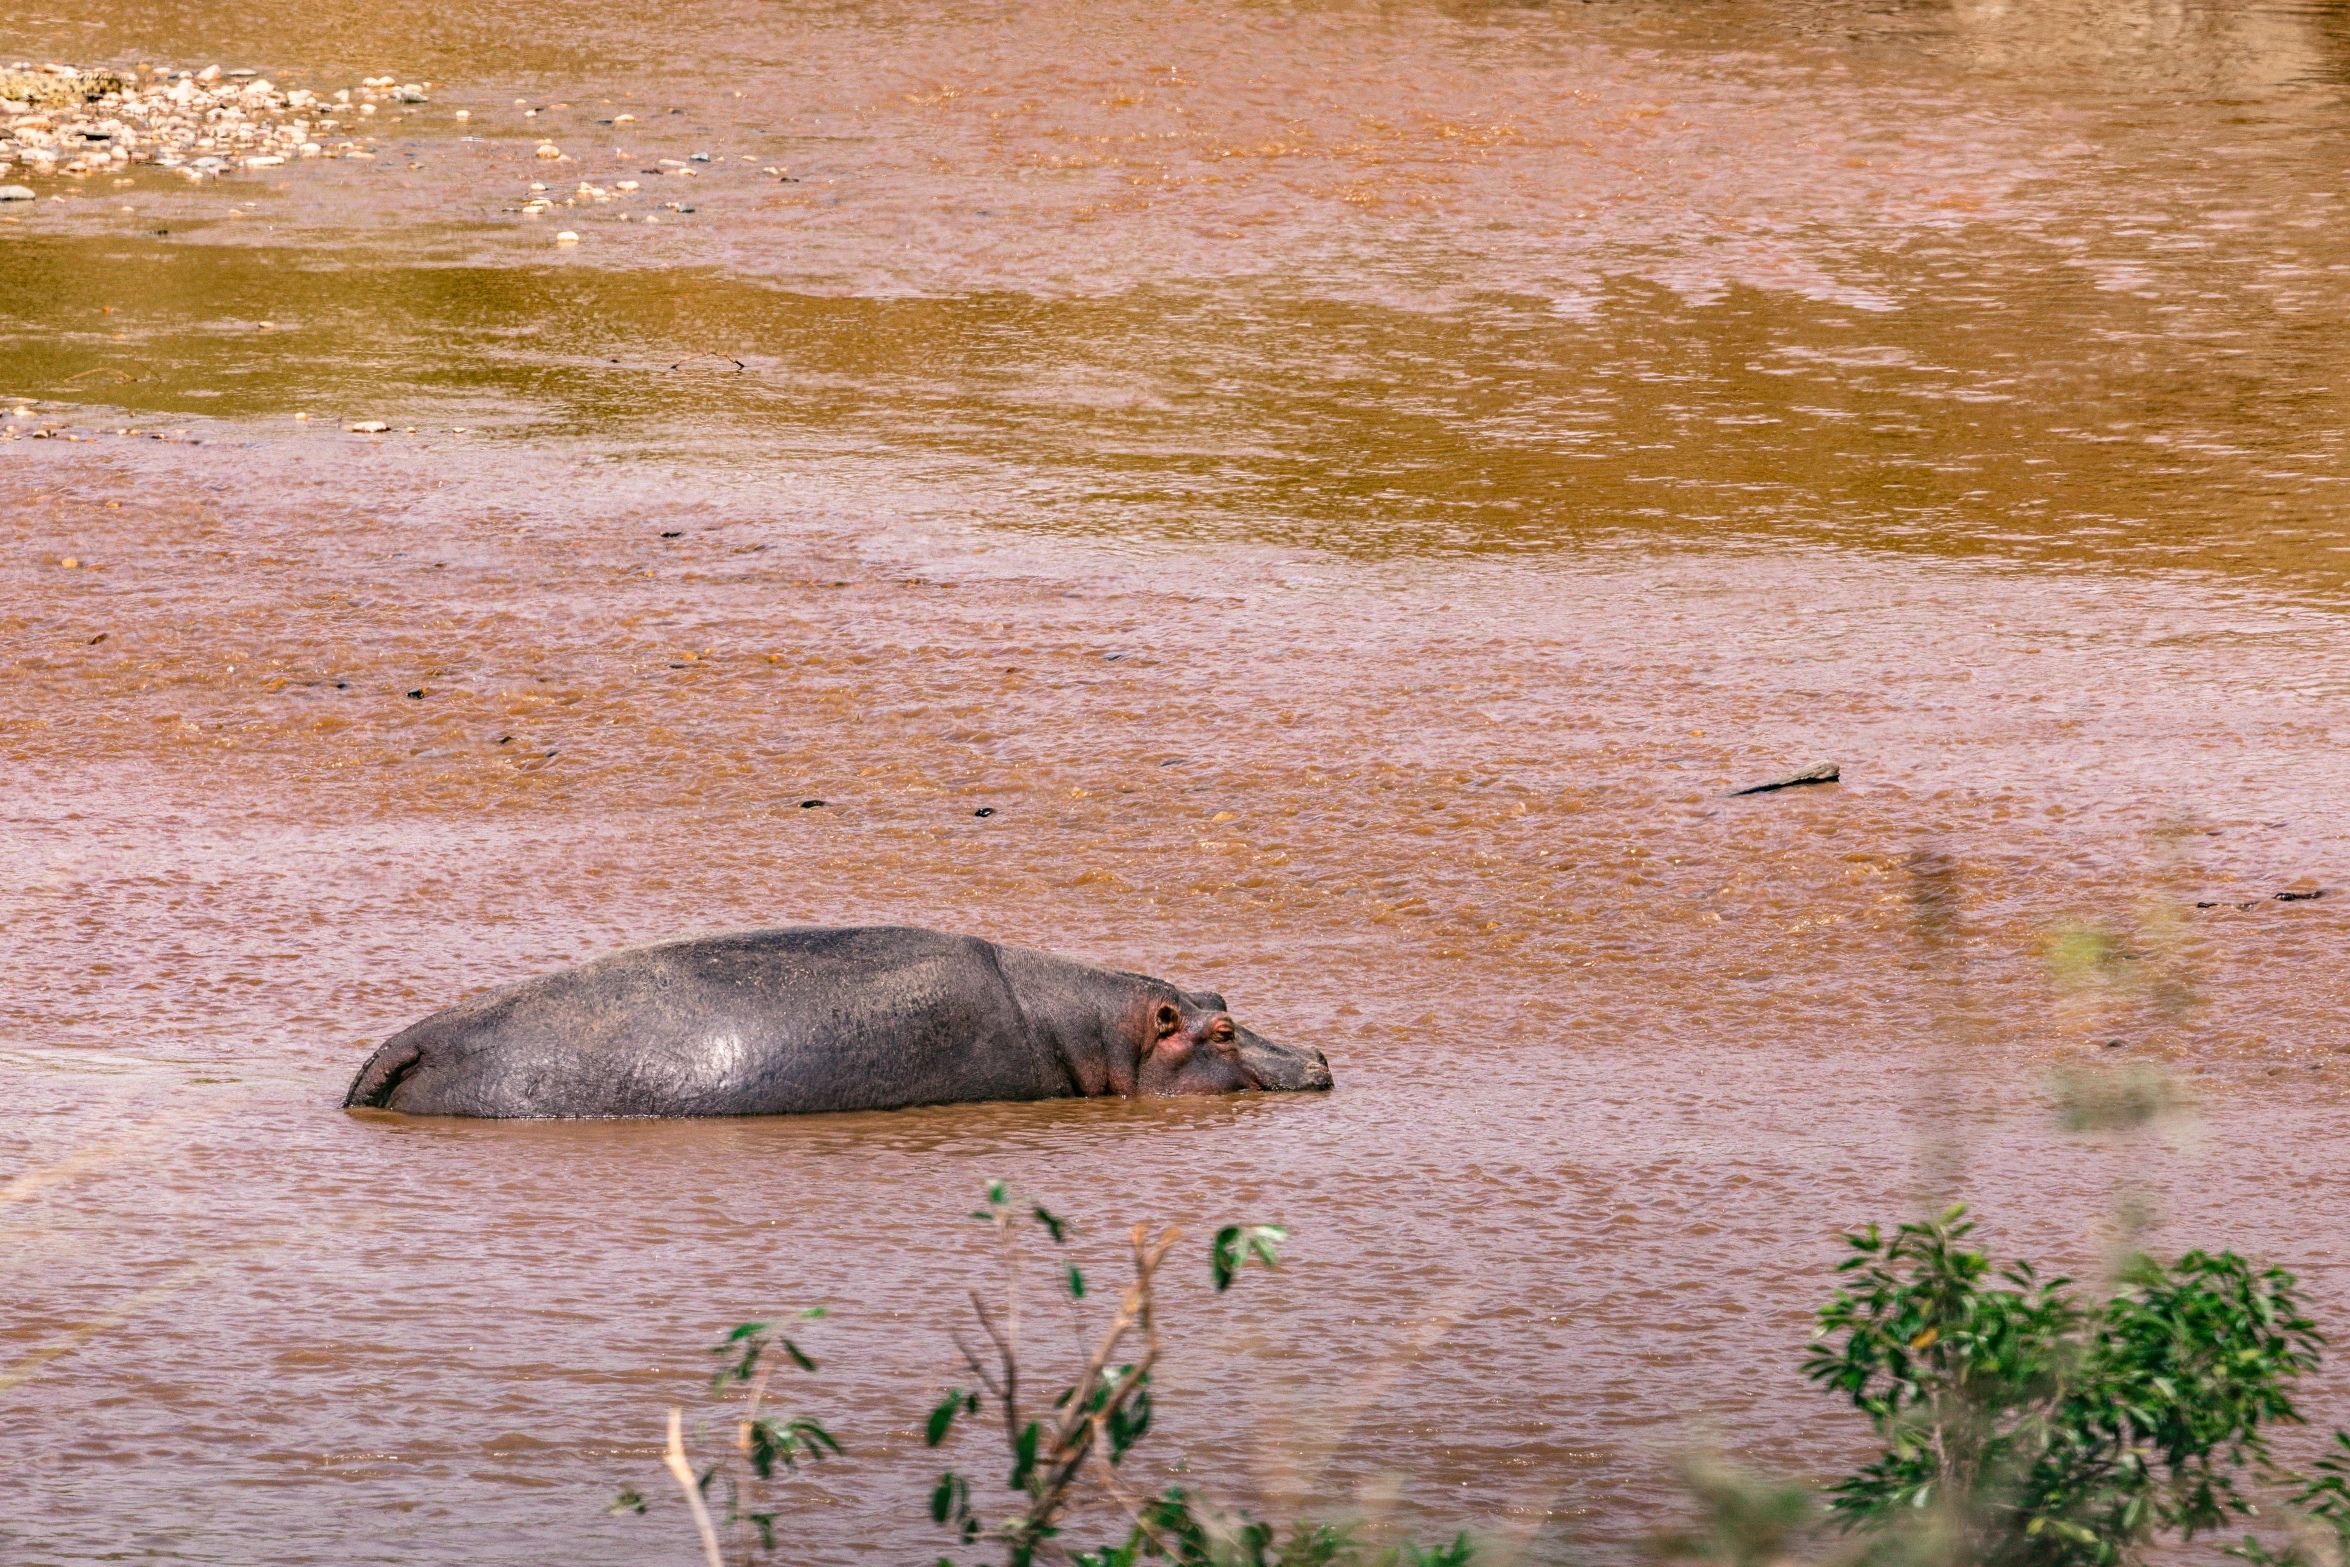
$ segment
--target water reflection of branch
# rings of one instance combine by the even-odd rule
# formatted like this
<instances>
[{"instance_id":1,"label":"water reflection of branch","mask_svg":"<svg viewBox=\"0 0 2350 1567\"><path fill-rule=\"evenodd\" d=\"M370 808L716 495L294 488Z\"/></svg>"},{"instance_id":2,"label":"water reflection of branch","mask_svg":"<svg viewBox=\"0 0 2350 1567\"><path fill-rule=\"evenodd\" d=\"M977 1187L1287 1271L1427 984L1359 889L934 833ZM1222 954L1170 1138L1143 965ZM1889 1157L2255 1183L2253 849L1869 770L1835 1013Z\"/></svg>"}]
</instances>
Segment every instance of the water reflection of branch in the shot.
<instances>
[{"instance_id":1,"label":"water reflection of branch","mask_svg":"<svg viewBox=\"0 0 2350 1567\"><path fill-rule=\"evenodd\" d=\"M95 366L64 378L61 384L72 385L91 376L105 374L114 376L115 384L134 384L161 379L145 361L131 361L147 373L142 375L131 375L113 366Z\"/></svg>"},{"instance_id":2,"label":"water reflection of branch","mask_svg":"<svg viewBox=\"0 0 2350 1567\"><path fill-rule=\"evenodd\" d=\"M1922 1127L1920 1158L1929 1207L1939 1208L1955 1198L1965 1173L1958 1101L1962 1055L1973 1034L1961 916L1961 867L1952 856L1935 847L1922 847L1908 856L1909 914L1932 996L1933 1040L1922 1077L1924 1092L1918 1108Z\"/></svg>"},{"instance_id":3,"label":"water reflection of branch","mask_svg":"<svg viewBox=\"0 0 2350 1567\"><path fill-rule=\"evenodd\" d=\"M12 1389L37 1376L53 1362L74 1353L101 1334L121 1326L150 1307L182 1291L223 1266L228 1256L186 1263L157 1284L137 1292L116 1305L21 1356L0 1373L0 1392Z\"/></svg>"},{"instance_id":4,"label":"water reflection of branch","mask_svg":"<svg viewBox=\"0 0 2350 1567\"><path fill-rule=\"evenodd\" d=\"M1466 1282L1442 1292L1411 1330L1408 1340L1391 1351L1382 1368L1352 1377L1347 1395L1331 1400L1327 1389L1318 1387L1310 1406L1286 1412L1289 1430L1277 1438L1268 1432L1268 1457L1264 1466L1267 1490L1287 1501L1303 1502L1318 1495L1337 1452L1408 1371L1422 1359L1484 1295L1482 1287Z\"/></svg>"}]
</instances>

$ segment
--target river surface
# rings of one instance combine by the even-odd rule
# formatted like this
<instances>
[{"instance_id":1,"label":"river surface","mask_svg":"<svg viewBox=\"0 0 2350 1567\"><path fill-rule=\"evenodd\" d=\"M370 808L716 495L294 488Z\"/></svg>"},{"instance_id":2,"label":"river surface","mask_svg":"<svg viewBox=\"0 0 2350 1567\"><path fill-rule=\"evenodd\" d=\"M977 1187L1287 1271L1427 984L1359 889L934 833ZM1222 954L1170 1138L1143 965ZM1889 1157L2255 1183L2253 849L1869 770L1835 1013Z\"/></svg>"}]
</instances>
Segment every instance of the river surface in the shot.
<instances>
[{"instance_id":1,"label":"river surface","mask_svg":"<svg viewBox=\"0 0 2350 1567\"><path fill-rule=\"evenodd\" d=\"M973 1202L999 1176L1069 1214L1100 1293L1131 1220L1181 1221L1159 1422L1132 1465L1274 1514L1357 1515L1422 1538L1484 1530L1496 1561L1627 1561L1678 1506L1674 1462L1709 1445L1811 1479L1854 1461L1866 1431L1798 1371L1844 1227L1967 1197L1995 1245L2100 1278L2131 1210L2158 1251L2226 1243L2301 1272L2330 1331L2350 1336L2345 896L2341 702L2349 692L2350 18L2307 3L1300 5L442 4L426 9L0 2L0 59L257 68L283 87L429 80L430 103L379 108L379 156L185 181L53 181L0 211L1 820L0 1552L9 1562L684 1563L697 1555L656 1456L667 1408L704 1409L705 1346L744 1318L822 1304L791 1399L850 1448L785 1500L790 1561L932 1560L921 1416L961 1371L949 1334L994 1263ZM335 1108L375 1041L466 992L674 933L801 921L938 925L1220 988L1254 1029L1327 1051L1331 1096L993 1106L723 1124L410 1124ZM2067 1133L2056 1084L2159 1071L2192 1107L2140 1132ZM1285 1267L1210 1294L1205 1234L1227 1218L1288 1223ZM1726 790L1833 758L1842 783L1732 799ZM2314 1419L2350 1423L2350 1382L2331 1370L2304 1389ZM954 1455L986 1484L1002 1463L972 1432ZM654 1497L651 1517L604 1514L623 1483Z\"/></svg>"}]
</instances>

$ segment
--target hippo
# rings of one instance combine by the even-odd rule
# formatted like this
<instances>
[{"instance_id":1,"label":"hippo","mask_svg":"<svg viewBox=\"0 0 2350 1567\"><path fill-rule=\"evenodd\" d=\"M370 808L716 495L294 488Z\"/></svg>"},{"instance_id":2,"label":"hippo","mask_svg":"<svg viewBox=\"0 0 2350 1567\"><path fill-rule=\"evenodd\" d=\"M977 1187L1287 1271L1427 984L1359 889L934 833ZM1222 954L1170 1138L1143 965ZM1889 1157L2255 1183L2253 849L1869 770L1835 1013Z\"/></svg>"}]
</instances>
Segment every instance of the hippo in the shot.
<instances>
[{"instance_id":1,"label":"hippo","mask_svg":"<svg viewBox=\"0 0 2350 1567\"><path fill-rule=\"evenodd\" d=\"M785 927L688 938L622 950L580 966L491 990L443 1009L388 1038L357 1072L344 1107L484 1118L720 1117L879 1110L934 1104L1098 1096L1152 1096L1330 1089L1333 1080L1322 1052L1275 1044L1234 1023L1221 996L1015 946L912 927Z\"/></svg>"}]
</instances>

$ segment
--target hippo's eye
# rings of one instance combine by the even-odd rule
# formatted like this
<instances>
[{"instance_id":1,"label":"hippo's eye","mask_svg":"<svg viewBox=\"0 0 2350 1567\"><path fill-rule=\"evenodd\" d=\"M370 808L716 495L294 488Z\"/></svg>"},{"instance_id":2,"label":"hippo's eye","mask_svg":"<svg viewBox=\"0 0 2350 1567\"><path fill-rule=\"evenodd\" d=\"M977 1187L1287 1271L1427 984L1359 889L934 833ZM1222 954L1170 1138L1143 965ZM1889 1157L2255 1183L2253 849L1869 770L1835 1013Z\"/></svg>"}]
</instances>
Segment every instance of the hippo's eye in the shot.
<instances>
[{"instance_id":1,"label":"hippo's eye","mask_svg":"<svg viewBox=\"0 0 2350 1567\"><path fill-rule=\"evenodd\" d=\"M1211 1038L1221 1041L1231 1041L1235 1036L1235 1026L1229 1018L1220 1016L1213 1021L1209 1030Z\"/></svg>"}]
</instances>

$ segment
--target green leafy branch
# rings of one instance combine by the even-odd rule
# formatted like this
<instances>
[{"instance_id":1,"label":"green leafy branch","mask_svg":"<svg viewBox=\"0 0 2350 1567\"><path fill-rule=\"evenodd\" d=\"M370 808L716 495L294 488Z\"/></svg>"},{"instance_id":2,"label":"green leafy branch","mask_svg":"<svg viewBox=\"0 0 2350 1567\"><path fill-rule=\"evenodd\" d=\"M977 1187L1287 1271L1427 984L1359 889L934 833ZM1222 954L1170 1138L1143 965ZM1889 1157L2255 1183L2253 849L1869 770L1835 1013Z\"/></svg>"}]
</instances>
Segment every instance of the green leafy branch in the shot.
<instances>
[{"instance_id":1,"label":"green leafy branch","mask_svg":"<svg viewBox=\"0 0 2350 1567\"><path fill-rule=\"evenodd\" d=\"M1995 1270L1988 1255L1963 1244L1973 1227L1958 1206L1932 1220L1903 1225L1888 1239L1873 1225L1845 1237L1854 1254L1840 1268L1854 1279L1822 1308L1806 1374L1865 1413L1887 1444L1881 1456L1829 1490L1829 1513L1842 1526L1882 1533L1932 1513L1966 1559L1990 1567L2114 1567L2167 1533L2188 1540L2256 1512L2243 1477L2274 1474L2265 1428L2301 1420L2288 1384L2317 1365L2323 1338L2303 1313L2294 1276L2227 1253L2189 1252L2172 1265L2134 1258L2103 1305L2083 1304L2061 1278L2043 1280L2024 1262ZM2307 1505L2350 1520L2350 1466L2304 1480Z\"/></svg>"}]
</instances>

